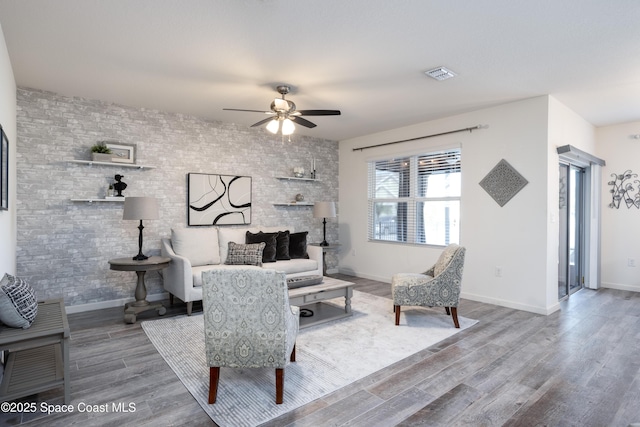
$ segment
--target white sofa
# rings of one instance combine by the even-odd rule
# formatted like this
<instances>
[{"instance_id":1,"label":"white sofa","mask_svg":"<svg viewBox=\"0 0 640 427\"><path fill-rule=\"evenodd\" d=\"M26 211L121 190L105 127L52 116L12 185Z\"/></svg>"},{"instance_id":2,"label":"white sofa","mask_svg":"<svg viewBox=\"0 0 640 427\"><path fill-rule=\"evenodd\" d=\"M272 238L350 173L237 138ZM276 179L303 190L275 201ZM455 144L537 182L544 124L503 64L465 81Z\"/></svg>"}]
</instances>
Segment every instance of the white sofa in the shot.
<instances>
[{"instance_id":1,"label":"white sofa","mask_svg":"<svg viewBox=\"0 0 640 427\"><path fill-rule=\"evenodd\" d=\"M162 274L164 289L169 292L171 304L175 296L187 304L187 314L191 316L193 301L202 301L202 272L214 269L225 269L243 267L238 265L226 265L229 242L244 244L247 231L254 233L262 232L269 233L289 230L290 233L294 233L293 227L256 227L244 228L209 227L205 228L191 228L173 229L171 239L165 238L161 239L161 252L162 256L170 257L172 261ZM286 272L287 278L292 278L306 276L323 276L323 252L321 247L307 245L306 250L309 258L296 258L288 260L279 260L262 264L262 268Z\"/></svg>"}]
</instances>

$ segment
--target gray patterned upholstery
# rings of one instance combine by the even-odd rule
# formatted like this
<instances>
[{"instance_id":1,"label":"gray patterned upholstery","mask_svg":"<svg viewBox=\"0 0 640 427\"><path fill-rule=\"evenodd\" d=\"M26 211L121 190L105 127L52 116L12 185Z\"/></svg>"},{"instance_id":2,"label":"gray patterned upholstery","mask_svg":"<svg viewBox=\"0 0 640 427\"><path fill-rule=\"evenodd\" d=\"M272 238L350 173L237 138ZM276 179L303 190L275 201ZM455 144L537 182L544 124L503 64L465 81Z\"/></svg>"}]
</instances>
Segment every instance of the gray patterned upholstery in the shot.
<instances>
[{"instance_id":1,"label":"gray patterned upholstery","mask_svg":"<svg viewBox=\"0 0 640 427\"><path fill-rule=\"evenodd\" d=\"M394 310L396 314L396 324L399 324L400 306L414 306L445 307L449 315L451 309L455 327L459 327L457 316L457 308L459 300L465 253L465 248L455 244L447 246L435 264L423 274L415 273L397 273L392 276L392 290L394 305Z\"/></svg>"},{"instance_id":2,"label":"gray patterned upholstery","mask_svg":"<svg viewBox=\"0 0 640 427\"><path fill-rule=\"evenodd\" d=\"M290 360L295 360L295 342L299 327L299 308L289 305L288 291L285 273L257 267L244 267L231 269L210 270L202 273L203 285L203 304L205 341L208 364L212 369L221 367L242 368L276 368L276 376L284 375L283 370ZM210 403L215 403L215 392L212 401L210 392Z\"/></svg>"}]
</instances>

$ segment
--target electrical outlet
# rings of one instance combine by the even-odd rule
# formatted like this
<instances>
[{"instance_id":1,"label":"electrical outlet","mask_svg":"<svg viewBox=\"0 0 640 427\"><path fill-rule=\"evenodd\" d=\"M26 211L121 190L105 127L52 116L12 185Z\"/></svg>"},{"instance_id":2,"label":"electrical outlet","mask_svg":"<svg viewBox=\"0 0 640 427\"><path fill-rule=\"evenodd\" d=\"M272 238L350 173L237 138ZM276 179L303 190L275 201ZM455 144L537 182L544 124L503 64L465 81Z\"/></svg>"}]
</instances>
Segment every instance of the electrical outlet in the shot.
<instances>
[{"instance_id":1,"label":"electrical outlet","mask_svg":"<svg viewBox=\"0 0 640 427\"><path fill-rule=\"evenodd\" d=\"M500 266L496 266L495 269L495 276L498 277L502 277L502 267Z\"/></svg>"},{"instance_id":2,"label":"electrical outlet","mask_svg":"<svg viewBox=\"0 0 640 427\"><path fill-rule=\"evenodd\" d=\"M636 260L633 258L628 258L628 267L636 267Z\"/></svg>"}]
</instances>

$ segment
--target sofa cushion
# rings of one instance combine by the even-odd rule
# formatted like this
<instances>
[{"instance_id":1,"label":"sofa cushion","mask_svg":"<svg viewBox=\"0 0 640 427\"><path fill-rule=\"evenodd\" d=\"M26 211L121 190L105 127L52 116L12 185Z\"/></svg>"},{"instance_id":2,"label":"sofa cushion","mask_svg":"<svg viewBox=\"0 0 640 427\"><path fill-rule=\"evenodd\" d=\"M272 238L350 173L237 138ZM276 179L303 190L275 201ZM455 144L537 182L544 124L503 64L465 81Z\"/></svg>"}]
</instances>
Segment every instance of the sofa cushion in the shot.
<instances>
[{"instance_id":1,"label":"sofa cushion","mask_svg":"<svg viewBox=\"0 0 640 427\"><path fill-rule=\"evenodd\" d=\"M250 244L240 244L233 242L228 242L228 255L225 264L230 265L251 265L262 266L262 254L265 247L265 242Z\"/></svg>"},{"instance_id":2,"label":"sofa cushion","mask_svg":"<svg viewBox=\"0 0 640 427\"><path fill-rule=\"evenodd\" d=\"M290 233L290 237L289 254L292 259L305 258L309 258L307 251L307 238L308 232L304 231L306 232Z\"/></svg>"},{"instance_id":3,"label":"sofa cushion","mask_svg":"<svg viewBox=\"0 0 640 427\"><path fill-rule=\"evenodd\" d=\"M202 287L203 283L202 276L202 272L207 271L221 269L231 270L239 268L235 265L229 265L222 264L218 265L212 265L195 267L192 269L193 279L193 287ZM262 267L245 265L241 268L254 269L261 269Z\"/></svg>"},{"instance_id":4,"label":"sofa cushion","mask_svg":"<svg viewBox=\"0 0 640 427\"><path fill-rule=\"evenodd\" d=\"M220 256L218 240L218 229L210 227L208 228L194 228L172 229L171 234L171 243L175 253L188 259L193 266L220 264L221 260Z\"/></svg>"},{"instance_id":5,"label":"sofa cushion","mask_svg":"<svg viewBox=\"0 0 640 427\"><path fill-rule=\"evenodd\" d=\"M275 263L263 265L263 268L267 268L274 269L278 271L282 271L288 275L307 272L310 274L318 269L318 261L311 259L301 259L295 259L278 261Z\"/></svg>"},{"instance_id":6,"label":"sofa cushion","mask_svg":"<svg viewBox=\"0 0 640 427\"><path fill-rule=\"evenodd\" d=\"M277 246L277 241L278 233L264 233L261 231L257 233L253 233L250 231L246 231L246 244L261 243L262 241L265 245L262 256L262 262L267 263L276 262Z\"/></svg>"},{"instance_id":7,"label":"sofa cushion","mask_svg":"<svg viewBox=\"0 0 640 427\"><path fill-rule=\"evenodd\" d=\"M0 281L0 321L4 324L10 327L26 329L30 327L37 315L38 307L36 295L32 287L23 279L7 274Z\"/></svg>"}]
</instances>

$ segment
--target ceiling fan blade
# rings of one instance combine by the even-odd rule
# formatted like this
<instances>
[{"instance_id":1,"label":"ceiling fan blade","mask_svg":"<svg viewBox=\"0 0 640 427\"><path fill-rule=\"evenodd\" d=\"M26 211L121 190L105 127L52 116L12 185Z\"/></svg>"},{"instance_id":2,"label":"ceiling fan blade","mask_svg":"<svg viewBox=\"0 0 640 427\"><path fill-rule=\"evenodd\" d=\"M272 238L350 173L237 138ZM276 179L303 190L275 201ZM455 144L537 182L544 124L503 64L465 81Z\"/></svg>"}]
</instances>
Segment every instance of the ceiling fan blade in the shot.
<instances>
[{"instance_id":1,"label":"ceiling fan blade","mask_svg":"<svg viewBox=\"0 0 640 427\"><path fill-rule=\"evenodd\" d=\"M324 116L341 115L341 114L340 110L299 110L296 112L301 114L299 115L312 116Z\"/></svg>"},{"instance_id":2,"label":"ceiling fan blade","mask_svg":"<svg viewBox=\"0 0 640 427\"><path fill-rule=\"evenodd\" d=\"M296 123L300 125L304 126L308 128L313 128L317 126L317 125L299 116L290 116L290 119L294 121Z\"/></svg>"},{"instance_id":3,"label":"ceiling fan blade","mask_svg":"<svg viewBox=\"0 0 640 427\"><path fill-rule=\"evenodd\" d=\"M268 114L275 114L271 111L257 110L239 109L227 108L223 108L223 110L230 111L250 112L254 112Z\"/></svg>"},{"instance_id":4,"label":"ceiling fan blade","mask_svg":"<svg viewBox=\"0 0 640 427\"><path fill-rule=\"evenodd\" d=\"M261 126L261 125L266 123L274 119L271 117L264 119L250 126L250 127L254 127Z\"/></svg>"}]
</instances>

